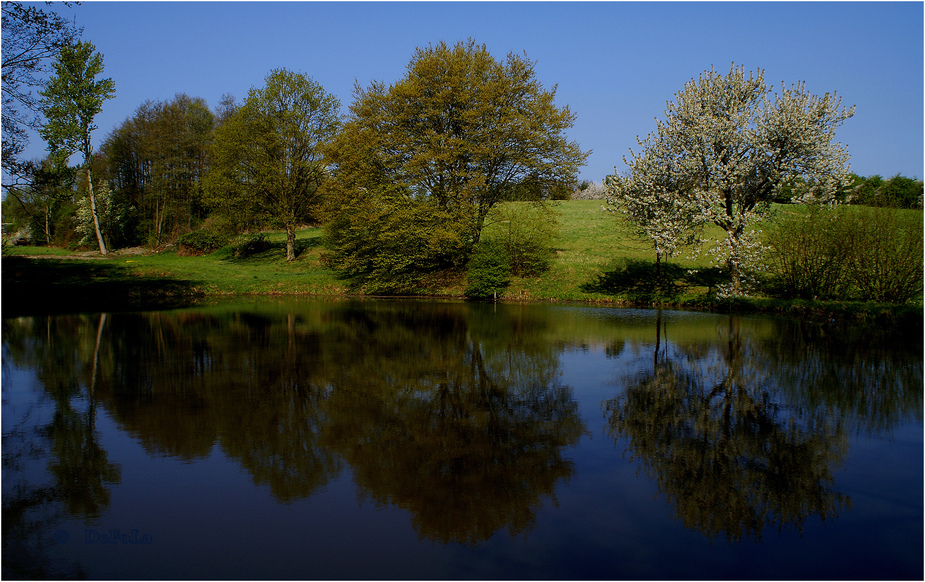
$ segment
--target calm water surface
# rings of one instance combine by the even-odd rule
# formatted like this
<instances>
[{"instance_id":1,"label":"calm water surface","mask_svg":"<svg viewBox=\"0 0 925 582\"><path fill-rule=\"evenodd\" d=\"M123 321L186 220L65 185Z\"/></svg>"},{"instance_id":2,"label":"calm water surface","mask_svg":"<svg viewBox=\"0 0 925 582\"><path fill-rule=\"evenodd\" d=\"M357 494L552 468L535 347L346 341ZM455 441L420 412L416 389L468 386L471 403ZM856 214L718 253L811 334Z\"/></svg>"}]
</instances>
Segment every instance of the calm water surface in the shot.
<instances>
[{"instance_id":1,"label":"calm water surface","mask_svg":"<svg viewBox=\"0 0 925 582\"><path fill-rule=\"evenodd\" d=\"M922 340L838 325L825 327L778 318L548 305L473 305L461 303L287 300L240 303L166 312L93 314L5 319L2 324L3 578L191 579L473 579L922 579L923 575L923 509Z\"/></svg>"}]
</instances>

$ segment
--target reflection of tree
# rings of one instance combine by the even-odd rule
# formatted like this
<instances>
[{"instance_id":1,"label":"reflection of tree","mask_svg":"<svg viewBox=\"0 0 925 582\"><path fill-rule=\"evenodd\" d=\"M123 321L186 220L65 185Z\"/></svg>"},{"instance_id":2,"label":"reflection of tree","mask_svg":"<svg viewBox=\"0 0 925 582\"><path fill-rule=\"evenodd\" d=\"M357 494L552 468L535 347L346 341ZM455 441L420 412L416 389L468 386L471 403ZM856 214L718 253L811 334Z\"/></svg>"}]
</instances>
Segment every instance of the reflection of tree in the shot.
<instances>
[{"instance_id":1,"label":"reflection of tree","mask_svg":"<svg viewBox=\"0 0 925 582\"><path fill-rule=\"evenodd\" d=\"M846 438L843 428L819 415L805 415L796 410L786 411L777 405L755 375L750 350L743 345L735 318L731 318L725 350L700 361L685 362L667 358L657 363L653 371L630 383L622 395L605 403L611 436L628 438L633 457L640 460L685 525L711 538L723 534L731 541L760 538L765 526L800 527L809 516L818 515L822 520L837 515L837 509L851 502L832 488L831 470L840 463L846 451ZM714 369L716 382L707 381L703 369Z\"/></svg>"},{"instance_id":2,"label":"reflection of tree","mask_svg":"<svg viewBox=\"0 0 925 582\"><path fill-rule=\"evenodd\" d=\"M108 384L109 403L117 420L152 452L192 459L209 455L217 442L251 474L255 484L268 485L275 498L284 501L309 496L341 469L336 457L317 443L323 416L324 391L311 381L319 372L318 331L304 328L294 316L272 317L238 311L217 316L181 312L122 317L118 327L124 330L125 341L115 342L117 382Z\"/></svg>"},{"instance_id":3,"label":"reflection of tree","mask_svg":"<svg viewBox=\"0 0 925 582\"><path fill-rule=\"evenodd\" d=\"M66 518L66 513L58 502L60 496L53 484L33 481L27 474L26 469L30 461L45 459L49 456L47 441L35 441L30 409L23 419L12 428L4 425L3 442L3 472L4 488L2 512L2 579L53 579L67 577L82 577L78 566L52 559L47 549L53 544L51 530Z\"/></svg>"},{"instance_id":4,"label":"reflection of tree","mask_svg":"<svg viewBox=\"0 0 925 582\"><path fill-rule=\"evenodd\" d=\"M570 477L573 463L563 456L563 448L576 443L584 429L569 388L553 384L555 357L541 349L525 351L523 341L513 348L494 333L505 324L473 313L468 306L448 305L411 308L380 313L362 312L363 325L350 325L347 329L365 349L334 369L326 441L351 464L356 481L371 499L410 510L415 527L422 536L445 542L477 543L503 528L514 534L529 529L543 497L553 497L556 481ZM493 347L490 359L479 339L485 331ZM361 314L347 314L345 320L356 319ZM507 337L514 344L519 334Z\"/></svg>"},{"instance_id":5,"label":"reflection of tree","mask_svg":"<svg viewBox=\"0 0 925 582\"><path fill-rule=\"evenodd\" d=\"M782 319L775 321L775 331L761 341L763 357L760 365L775 376L792 405L804 408L825 410L858 431L877 433L889 432L899 423L912 419L921 422L923 408L922 333L900 333L871 326L855 327L833 324L826 326Z\"/></svg>"},{"instance_id":6,"label":"reflection of tree","mask_svg":"<svg viewBox=\"0 0 925 582\"><path fill-rule=\"evenodd\" d=\"M487 539L496 531L506 527L512 534L531 528L535 511L544 496L553 496L555 482L572 475L572 462L562 456L562 448L575 443L583 430L571 392L566 387L517 387L503 384L504 379L485 370L480 351L477 347L429 389L407 392L402 386L376 382L336 391L332 405L331 443L352 465L357 482L379 503L391 503L412 511L415 526L421 535L446 542L473 543Z\"/></svg>"},{"instance_id":7,"label":"reflection of tree","mask_svg":"<svg viewBox=\"0 0 925 582\"><path fill-rule=\"evenodd\" d=\"M65 505L70 514L89 521L99 517L109 504L110 494L108 484L120 483L121 471L119 465L109 462L107 452L100 446L95 428L95 406L91 403L86 412L75 411L67 402L59 403L52 423L44 430L51 443L52 460L49 465L49 471L54 477L57 496Z\"/></svg>"},{"instance_id":8,"label":"reflection of tree","mask_svg":"<svg viewBox=\"0 0 925 582\"><path fill-rule=\"evenodd\" d=\"M100 366L99 351L106 315L25 320L40 332L32 336L11 332L12 321L4 321L4 353L14 354L18 362L31 364L44 384L44 394L55 404L51 422L29 421L32 408L21 423L3 435L3 459L4 479L13 486L4 485L3 516L3 569L5 578L44 578L71 577L80 570L76 565L50 560L45 549L53 543L48 529L65 519L65 513L90 524L108 508L110 497L110 485L121 481L121 467L108 460L107 452L101 447L96 426L96 399L94 393L97 372ZM46 459L50 483L35 483L26 478L29 461Z\"/></svg>"},{"instance_id":9,"label":"reflection of tree","mask_svg":"<svg viewBox=\"0 0 925 582\"><path fill-rule=\"evenodd\" d=\"M18 363L31 365L55 405L52 422L36 431L50 444L49 470L55 481L54 492L55 499L62 501L73 515L85 520L93 520L109 505L108 485L120 481L120 467L108 461L107 452L100 446L95 425L97 400L94 392L97 376L103 368L111 363L107 360L101 361L100 346L107 320L106 315L93 315L4 320L4 348ZM29 335L14 332L15 321L33 328L36 333Z\"/></svg>"}]
</instances>

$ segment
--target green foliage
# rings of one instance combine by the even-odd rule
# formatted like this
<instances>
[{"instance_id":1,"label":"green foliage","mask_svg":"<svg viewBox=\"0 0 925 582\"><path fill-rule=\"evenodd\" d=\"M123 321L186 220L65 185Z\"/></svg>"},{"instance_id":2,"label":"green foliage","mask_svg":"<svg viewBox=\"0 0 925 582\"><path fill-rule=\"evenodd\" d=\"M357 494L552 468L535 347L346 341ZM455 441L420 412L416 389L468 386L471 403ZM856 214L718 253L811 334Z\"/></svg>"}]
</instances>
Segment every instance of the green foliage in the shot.
<instances>
[{"instance_id":1,"label":"green foliage","mask_svg":"<svg viewBox=\"0 0 925 582\"><path fill-rule=\"evenodd\" d=\"M862 207L811 207L800 212L791 211L784 214L767 238L772 251L772 273L776 276L774 292L782 297L812 299L851 299L902 304L922 297L923 273L923 228L921 212L884 208Z\"/></svg>"},{"instance_id":2,"label":"green foliage","mask_svg":"<svg viewBox=\"0 0 925 582\"><path fill-rule=\"evenodd\" d=\"M71 197L75 173L69 168L55 164L50 158L39 163L27 162L19 165L32 178L30 184L9 186L6 191L7 196L4 202L4 215L5 231L11 227L13 231L28 227L34 242L49 245L67 242L74 208Z\"/></svg>"},{"instance_id":3,"label":"green foliage","mask_svg":"<svg viewBox=\"0 0 925 582\"><path fill-rule=\"evenodd\" d=\"M482 239L476 246L469 264L467 278L468 285L464 293L468 298L479 299L495 298L508 287L511 273L511 269L508 260L508 251L499 240L486 240Z\"/></svg>"},{"instance_id":4,"label":"green foliage","mask_svg":"<svg viewBox=\"0 0 925 582\"><path fill-rule=\"evenodd\" d=\"M215 131L212 166L204 184L207 202L224 213L240 216L238 222L254 219L287 229L287 260L295 260L294 232L297 225L314 220L320 205L321 186L327 178L327 165L320 148L334 137L340 125L339 100L306 76L283 69L275 69L267 76L265 87L251 89L245 102Z\"/></svg>"},{"instance_id":5,"label":"green foliage","mask_svg":"<svg viewBox=\"0 0 925 582\"><path fill-rule=\"evenodd\" d=\"M102 54L95 52L94 44L87 42L77 42L62 48L54 67L56 74L49 80L41 94L43 98L43 111L48 121L39 132L48 143L52 154L60 153L66 159L71 153L79 151L84 155L84 163L88 164L92 153L91 132L97 128L93 120L102 109L103 102L115 96L115 85L111 78L95 79L104 70Z\"/></svg>"},{"instance_id":6,"label":"green foliage","mask_svg":"<svg viewBox=\"0 0 925 582\"><path fill-rule=\"evenodd\" d=\"M227 238L218 233L206 229L202 229L180 236L178 240L180 250L180 254L191 255L204 254L212 252L224 246L227 242Z\"/></svg>"},{"instance_id":7,"label":"green foliage","mask_svg":"<svg viewBox=\"0 0 925 582\"><path fill-rule=\"evenodd\" d=\"M845 192L850 198L850 204L882 207L903 208L921 208L923 196L923 181L911 179L898 174L885 181L878 175L867 177L852 175L852 182Z\"/></svg>"},{"instance_id":8,"label":"green foliage","mask_svg":"<svg viewBox=\"0 0 925 582\"><path fill-rule=\"evenodd\" d=\"M461 248L463 263L480 236L488 212L499 202L515 198L544 199L555 198L564 183L572 187L578 169L588 155L564 136L576 116L567 109L554 106L555 90L545 90L536 79L533 62L511 53L503 63L493 58L485 47L470 40L450 47L444 43L415 51L406 76L390 87L375 81L367 90L357 87L349 119L329 150L341 188L392 188L391 193L415 204L425 201L451 216L456 224L453 228L469 237Z\"/></svg>"},{"instance_id":9,"label":"green foliage","mask_svg":"<svg viewBox=\"0 0 925 582\"><path fill-rule=\"evenodd\" d=\"M847 291L849 252L843 241L848 234L844 214L829 206L811 205L804 211L785 210L768 233L769 256L772 271L777 277L778 294L792 298L815 299L832 299L844 297Z\"/></svg>"},{"instance_id":10,"label":"green foliage","mask_svg":"<svg viewBox=\"0 0 925 582\"><path fill-rule=\"evenodd\" d=\"M403 294L417 292L428 286L433 275L442 271L458 269L467 237L458 227L460 222L444 209L429 201L414 201L380 192L366 190L338 198L338 206L326 223L327 245L332 252L327 257L328 265L371 293L396 293Z\"/></svg>"},{"instance_id":11,"label":"green foliage","mask_svg":"<svg viewBox=\"0 0 925 582\"><path fill-rule=\"evenodd\" d=\"M107 253L100 221L97 212L90 167L92 152L91 134L97 127L94 123L95 116L100 112L105 101L115 96L115 85L111 78L96 79L104 70L102 54L95 52L95 47L90 42L77 42L62 48L54 65L55 75L49 80L41 94L43 98L42 105L48 123L38 131L48 144L51 156L58 165L64 165L73 152L80 151L83 155L83 164L89 196L90 210L96 238L101 254Z\"/></svg>"},{"instance_id":12,"label":"green foliage","mask_svg":"<svg viewBox=\"0 0 925 582\"><path fill-rule=\"evenodd\" d=\"M903 303L913 300L922 301L923 281L923 221L921 212L871 208L860 208L849 216L848 237L842 242L850 248L851 260L849 267L850 276L861 297L869 301Z\"/></svg>"},{"instance_id":13,"label":"green foliage","mask_svg":"<svg viewBox=\"0 0 925 582\"><path fill-rule=\"evenodd\" d=\"M214 125L214 117L203 99L178 93L173 100L165 102L145 101L134 114L113 131L101 147L101 153L105 159L105 169L111 176L113 188L120 197L137 210L138 226L135 237L158 246L205 217L201 194L201 180L207 170L208 156Z\"/></svg>"},{"instance_id":14,"label":"green foliage","mask_svg":"<svg viewBox=\"0 0 925 582\"><path fill-rule=\"evenodd\" d=\"M487 220L489 225L483 236L504 251L506 260L512 274L522 277L536 275L549 269L555 251L552 246L558 235L559 224L556 212L547 205L526 203L508 203L494 207Z\"/></svg>"}]
</instances>

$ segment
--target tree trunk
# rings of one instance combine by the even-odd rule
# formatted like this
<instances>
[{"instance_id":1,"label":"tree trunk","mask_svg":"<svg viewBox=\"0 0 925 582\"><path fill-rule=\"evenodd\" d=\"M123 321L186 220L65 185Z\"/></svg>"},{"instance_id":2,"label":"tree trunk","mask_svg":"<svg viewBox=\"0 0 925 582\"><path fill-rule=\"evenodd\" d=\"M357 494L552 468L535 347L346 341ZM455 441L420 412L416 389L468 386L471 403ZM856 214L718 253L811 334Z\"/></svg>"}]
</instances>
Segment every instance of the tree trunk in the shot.
<instances>
[{"instance_id":1,"label":"tree trunk","mask_svg":"<svg viewBox=\"0 0 925 582\"><path fill-rule=\"evenodd\" d=\"M45 226L44 224L45 238L45 242L46 246L51 246L51 241L50 220L51 208L47 205L44 210Z\"/></svg>"},{"instance_id":2,"label":"tree trunk","mask_svg":"<svg viewBox=\"0 0 925 582\"><path fill-rule=\"evenodd\" d=\"M286 233L287 237L286 246L286 259L288 263L296 259L295 246L295 231L293 226L286 224Z\"/></svg>"},{"instance_id":3,"label":"tree trunk","mask_svg":"<svg viewBox=\"0 0 925 582\"><path fill-rule=\"evenodd\" d=\"M95 231L99 246L100 252L102 255L106 255L107 251L101 231L97 210L95 198L93 190L89 160L85 161L86 167L86 172L88 183L88 190L91 206L91 214L92 214Z\"/></svg>"}]
</instances>

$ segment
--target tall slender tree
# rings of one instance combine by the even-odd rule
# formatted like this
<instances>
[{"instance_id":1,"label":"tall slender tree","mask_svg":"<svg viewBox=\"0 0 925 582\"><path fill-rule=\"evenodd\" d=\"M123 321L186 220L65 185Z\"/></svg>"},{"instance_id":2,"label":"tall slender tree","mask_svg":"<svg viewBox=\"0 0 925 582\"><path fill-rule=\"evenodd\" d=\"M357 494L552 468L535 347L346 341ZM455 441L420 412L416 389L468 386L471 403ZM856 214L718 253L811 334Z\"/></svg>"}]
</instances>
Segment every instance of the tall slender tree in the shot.
<instances>
[{"instance_id":1,"label":"tall slender tree","mask_svg":"<svg viewBox=\"0 0 925 582\"><path fill-rule=\"evenodd\" d=\"M97 213L91 173L91 160L93 152L91 137L93 130L97 129L93 119L102 109L102 103L115 95L115 84L111 78L96 79L104 70L102 56L90 42L77 42L63 48L53 66L56 73L40 93L43 98L41 106L48 122L39 132L48 144L49 151L59 162L64 163L74 153L80 151L84 157L82 167L85 173L96 235L101 255L107 252Z\"/></svg>"}]
</instances>

